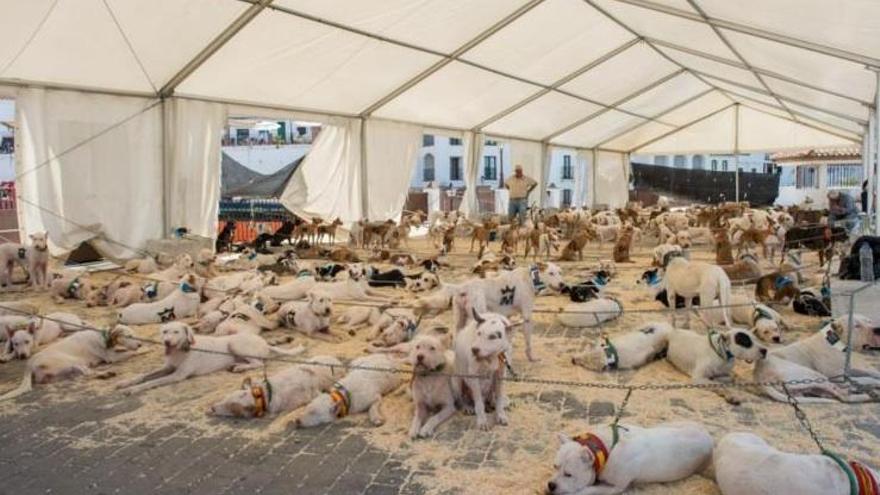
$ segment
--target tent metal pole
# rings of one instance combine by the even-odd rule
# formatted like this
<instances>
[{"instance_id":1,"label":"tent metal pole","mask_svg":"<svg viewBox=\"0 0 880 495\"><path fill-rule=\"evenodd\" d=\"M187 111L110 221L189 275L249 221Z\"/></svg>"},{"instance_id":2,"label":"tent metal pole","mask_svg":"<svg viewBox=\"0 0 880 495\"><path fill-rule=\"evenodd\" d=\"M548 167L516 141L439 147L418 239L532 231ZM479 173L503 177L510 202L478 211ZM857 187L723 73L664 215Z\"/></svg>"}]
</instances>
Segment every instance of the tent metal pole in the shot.
<instances>
[{"instance_id":1,"label":"tent metal pole","mask_svg":"<svg viewBox=\"0 0 880 495\"><path fill-rule=\"evenodd\" d=\"M712 30L721 41L754 76L759 82L791 117L796 120L796 116L791 112L785 104L775 93L759 73L757 73L751 65L736 48L718 28L718 27L712 24L708 16L695 0L687 0L689 4L708 24Z\"/></svg>"},{"instance_id":2,"label":"tent metal pole","mask_svg":"<svg viewBox=\"0 0 880 495\"><path fill-rule=\"evenodd\" d=\"M873 186L873 163L874 113L873 109L869 114L870 124L863 134L862 147L862 164L864 177L868 182L867 192L869 190L868 198L868 202L866 206L866 221L870 224L873 220L872 212L873 210L872 206Z\"/></svg>"},{"instance_id":3,"label":"tent metal pole","mask_svg":"<svg viewBox=\"0 0 880 495\"><path fill-rule=\"evenodd\" d=\"M166 97L172 95L177 86L178 86L246 26L265 8L274 0L260 0L255 2L221 32L204 48L190 60L165 83L159 91L159 95Z\"/></svg>"},{"instance_id":4,"label":"tent metal pole","mask_svg":"<svg viewBox=\"0 0 880 495\"><path fill-rule=\"evenodd\" d=\"M739 158L739 129L740 123L739 114L740 106L738 102L734 108L734 156L735 178L735 200L738 204L740 200L740 181Z\"/></svg>"},{"instance_id":5,"label":"tent metal pole","mask_svg":"<svg viewBox=\"0 0 880 495\"><path fill-rule=\"evenodd\" d=\"M707 95L715 90L711 88L706 90L686 99L654 116L655 120L640 122L617 133L596 144L598 148L639 128L652 122L660 122L659 119L665 115Z\"/></svg>"},{"instance_id":6,"label":"tent metal pole","mask_svg":"<svg viewBox=\"0 0 880 495\"><path fill-rule=\"evenodd\" d=\"M873 137L873 144L874 151L869 158L869 164L872 170L872 175L874 182L873 192L880 199L880 180L877 180L877 173L880 172L880 157L880 70L876 70L877 84L875 89L874 124L875 133ZM874 203L874 217L875 235L880 235L880 209ZM872 193L869 192L869 198Z\"/></svg>"},{"instance_id":7,"label":"tent metal pole","mask_svg":"<svg viewBox=\"0 0 880 495\"><path fill-rule=\"evenodd\" d=\"M597 204L597 198L596 193L597 191L596 186L597 170L598 166L597 159L597 152L596 148L591 149L592 154L591 173L592 178L591 183L591 207L595 208Z\"/></svg>"},{"instance_id":8,"label":"tent metal pole","mask_svg":"<svg viewBox=\"0 0 880 495\"><path fill-rule=\"evenodd\" d=\"M665 76L636 91L617 100L610 105L605 107L554 132L543 138L542 141L548 141L593 119L609 111L614 110L621 105L641 95L686 72L683 68Z\"/></svg>"},{"instance_id":9,"label":"tent metal pole","mask_svg":"<svg viewBox=\"0 0 880 495\"><path fill-rule=\"evenodd\" d=\"M618 0L616 1L679 17L716 26L722 28L779 43L849 61L874 67L880 67L880 59L875 58L817 43L788 36L775 32L765 30L721 19L706 16L706 17L675 8L644 0Z\"/></svg>"},{"instance_id":10,"label":"tent metal pole","mask_svg":"<svg viewBox=\"0 0 880 495\"><path fill-rule=\"evenodd\" d=\"M635 152L653 143L687 128L723 112L733 107L736 103L731 103L731 104L713 111L698 118L688 122L656 137L641 143L625 151L631 153Z\"/></svg>"},{"instance_id":11,"label":"tent metal pole","mask_svg":"<svg viewBox=\"0 0 880 495\"><path fill-rule=\"evenodd\" d=\"M805 114L797 110L792 110L792 113L796 115L822 124L835 129L843 133L848 133L852 135L859 135L859 131L855 131L851 129L847 129L834 124L829 123L822 119L817 117ZM781 111L784 109L773 106L749 96L730 91L729 94L750 102L777 109ZM802 121L793 120L789 117L778 116L804 125L810 125ZM761 111L764 113L770 113L755 107L753 107L746 103L745 106L757 111ZM866 126L868 122L853 122L853 123L862 127ZM861 140L857 138L856 140Z\"/></svg>"},{"instance_id":12,"label":"tent metal pole","mask_svg":"<svg viewBox=\"0 0 880 495\"><path fill-rule=\"evenodd\" d=\"M872 103L861 100L856 97L825 88L817 86L765 69L759 67L751 66L751 69L745 64L702 51L694 48L646 36L645 41L665 48L668 48L701 58L743 70L750 70L760 75L774 78L798 86L810 89L856 102L869 107ZM698 70L693 70L693 72L717 79L722 80L722 78L714 75L705 73Z\"/></svg>"},{"instance_id":13,"label":"tent metal pole","mask_svg":"<svg viewBox=\"0 0 880 495\"><path fill-rule=\"evenodd\" d=\"M169 161L172 154L169 149L173 142L169 137L168 121L170 117L168 109L169 99L161 98L161 150L162 172L162 224L163 238L170 237L170 214L168 206L170 202L168 186L169 182Z\"/></svg>"}]
</instances>

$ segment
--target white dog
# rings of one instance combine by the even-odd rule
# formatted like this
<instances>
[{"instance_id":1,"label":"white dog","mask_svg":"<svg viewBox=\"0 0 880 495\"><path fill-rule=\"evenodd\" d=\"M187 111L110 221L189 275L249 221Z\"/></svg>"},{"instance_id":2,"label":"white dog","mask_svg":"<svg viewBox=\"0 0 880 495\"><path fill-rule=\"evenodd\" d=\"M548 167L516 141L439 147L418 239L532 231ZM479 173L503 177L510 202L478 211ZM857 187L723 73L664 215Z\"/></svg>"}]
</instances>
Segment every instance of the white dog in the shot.
<instances>
[{"instance_id":1,"label":"white dog","mask_svg":"<svg viewBox=\"0 0 880 495\"><path fill-rule=\"evenodd\" d=\"M333 356L317 356L308 360L309 364L292 366L268 377L268 381L254 382L249 378L245 379L240 389L230 393L210 407L209 414L217 416L230 416L240 418L262 417L267 414L271 416L294 410L305 405L313 399L322 391L330 387L335 380L341 376L342 363Z\"/></svg>"},{"instance_id":2,"label":"white dog","mask_svg":"<svg viewBox=\"0 0 880 495\"><path fill-rule=\"evenodd\" d=\"M409 433L410 438L426 438L432 436L436 428L452 416L456 410L452 381L447 371L455 370L454 353L447 349L443 341L435 336L420 335L411 342L410 348L409 361L413 368L414 375L410 385L414 404L414 414Z\"/></svg>"},{"instance_id":3,"label":"white dog","mask_svg":"<svg viewBox=\"0 0 880 495\"><path fill-rule=\"evenodd\" d=\"M307 276L299 277L295 280L284 284L266 287L260 292L274 299L281 301L287 301L303 299L309 291L313 289L317 283L314 276L309 275Z\"/></svg>"},{"instance_id":4,"label":"white dog","mask_svg":"<svg viewBox=\"0 0 880 495\"><path fill-rule=\"evenodd\" d=\"M294 424L299 428L311 427L332 422L351 414L369 411L370 422L376 426L380 426L386 422L381 411L382 397L397 388L401 382L400 374L389 371L378 371L395 369L396 361L384 354L375 354L356 359L349 364L354 368L343 378L332 386L328 393L321 394L309 403ZM375 369L360 369L356 367L373 368Z\"/></svg>"},{"instance_id":5,"label":"white dog","mask_svg":"<svg viewBox=\"0 0 880 495\"><path fill-rule=\"evenodd\" d=\"M176 290L161 300L149 303L135 303L122 309L117 313L119 322L125 324L139 324L162 323L178 319L187 318L196 314L199 306L200 296L195 286L194 275L189 275L182 280Z\"/></svg>"},{"instance_id":6,"label":"white dog","mask_svg":"<svg viewBox=\"0 0 880 495\"><path fill-rule=\"evenodd\" d=\"M647 428L628 425L614 429L610 426L600 426L587 433L571 438L563 433L559 433L560 447L556 457L557 474L547 483L547 492L552 495L612 495L624 493L632 484L667 483L680 480L700 472L709 466L712 460L713 439L701 424L689 422L678 422Z\"/></svg>"},{"instance_id":7,"label":"white dog","mask_svg":"<svg viewBox=\"0 0 880 495\"><path fill-rule=\"evenodd\" d=\"M180 322L171 322L161 326L159 330L160 336L165 348L165 362L163 367L157 370L120 383L117 388L128 388L127 393L134 393L182 381L192 377L204 375L227 369L233 372L240 372L262 367L263 360L273 355L296 356L306 351L303 345L291 350L271 346L258 335L244 333L219 337L203 336L196 337L190 326Z\"/></svg>"},{"instance_id":8,"label":"white dog","mask_svg":"<svg viewBox=\"0 0 880 495\"><path fill-rule=\"evenodd\" d=\"M216 325L214 334L219 336L236 334L241 333L250 333L258 336L263 330L271 330L277 328L278 322L273 319L271 320L256 308L249 305L242 305L236 309L223 321Z\"/></svg>"},{"instance_id":9,"label":"white dog","mask_svg":"<svg viewBox=\"0 0 880 495\"><path fill-rule=\"evenodd\" d=\"M194 262L191 256L186 253L184 253L177 256L172 266L164 270L150 274L149 277L156 280L173 281L179 280L182 277L194 267Z\"/></svg>"},{"instance_id":10,"label":"white dog","mask_svg":"<svg viewBox=\"0 0 880 495\"><path fill-rule=\"evenodd\" d=\"M0 246L0 285L8 286L12 285L12 274L15 262L19 264L29 274L31 287L44 289L49 287L48 268L48 262L49 258L46 231L29 235L32 244L26 246L16 243L5 243Z\"/></svg>"},{"instance_id":11,"label":"white dog","mask_svg":"<svg viewBox=\"0 0 880 495\"><path fill-rule=\"evenodd\" d=\"M70 313L51 313L42 318L33 318L24 325L20 326L6 326L7 339L5 351L5 355L0 356L0 362L5 362L12 359L27 359L33 354L36 347L48 344L59 338L64 331L75 331L82 328L84 322L77 316Z\"/></svg>"},{"instance_id":12,"label":"white dog","mask_svg":"<svg viewBox=\"0 0 880 495\"><path fill-rule=\"evenodd\" d=\"M471 280L459 286L453 299L453 328L460 330L473 312L467 309L472 308L478 313L491 311L506 316L518 313L522 316L526 346L526 356L531 361L535 361L531 345L532 317L536 296L546 288L559 292L564 284L561 268L554 263L538 263L529 267L521 267L512 271L504 272L493 278Z\"/></svg>"},{"instance_id":13,"label":"white dog","mask_svg":"<svg viewBox=\"0 0 880 495\"><path fill-rule=\"evenodd\" d=\"M510 322L500 314L486 313L481 315L473 309L473 319L455 337L454 341L456 373L460 375L479 376L483 378L470 378L456 377L453 381L453 389L464 410L476 414L477 428L487 431L490 427L486 413L487 406L495 407L495 421L501 425L508 425L508 419L506 411L508 400L504 392L504 381L507 371L507 358L512 348L509 340Z\"/></svg>"},{"instance_id":14,"label":"white dog","mask_svg":"<svg viewBox=\"0 0 880 495\"><path fill-rule=\"evenodd\" d=\"M679 256L673 256L667 263L664 278L669 308L676 308L676 295L684 297L686 312L686 324L690 327L690 315L693 297L699 296L701 304L705 306L718 299L721 305L720 311L722 315L724 323L727 328L731 327L730 313L729 309L731 297L731 284L727 275L721 267L701 262L691 262ZM706 318L700 310L700 317L708 326L712 326ZM671 316L673 327L676 323L676 312L672 311Z\"/></svg>"},{"instance_id":15,"label":"white dog","mask_svg":"<svg viewBox=\"0 0 880 495\"><path fill-rule=\"evenodd\" d=\"M54 380L71 378L78 375L89 376L96 374L90 369L102 363L114 363L133 357L141 344L135 337L131 329L121 324L110 330L98 331L86 330L77 332L51 344L35 355L29 361L22 381L18 388L3 395L0 400L14 398L31 391L34 383L44 384Z\"/></svg>"},{"instance_id":16,"label":"white dog","mask_svg":"<svg viewBox=\"0 0 880 495\"><path fill-rule=\"evenodd\" d=\"M603 296L581 303L571 303L566 305L557 317L560 324L566 327L581 328L590 328L599 326L605 322L619 318L623 311L622 304L616 298L609 296Z\"/></svg>"},{"instance_id":17,"label":"white dog","mask_svg":"<svg viewBox=\"0 0 880 495\"><path fill-rule=\"evenodd\" d=\"M787 453L775 449L758 436L750 433L729 433L721 439L714 451L714 468L716 480L723 495L751 495L764 494L787 495L848 495L854 492L848 475L837 461L826 455L817 454L809 455ZM872 476L875 483L879 482L878 472L866 466L858 465ZM853 466L846 466L851 470Z\"/></svg>"},{"instance_id":18,"label":"white dog","mask_svg":"<svg viewBox=\"0 0 880 495\"><path fill-rule=\"evenodd\" d=\"M572 363L594 371L599 371L638 368L664 355L668 344L668 338L672 328L668 323L657 322L645 325L635 331L615 336L613 340L604 336L596 343L589 343L585 351L581 354L572 358Z\"/></svg>"},{"instance_id":19,"label":"white dog","mask_svg":"<svg viewBox=\"0 0 880 495\"><path fill-rule=\"evenodd\" d=\"M754 381L759 382L787 382L805 380L826 380L825 376L814 370L771 354L765 358L757 361L754 370ZM791 394L798 397L797 401L801 403L833 403L832 397L843 402L864 402L870 400L870 396L862 394L850 394L846 385L825 381L820 383L790 384L786 386ZM766 395L772 399L784 403L788 401L788 396L775 385L768 384L761 387Z\"/></svg>"},{"instance_id":20,"label":"white dog","mask_svg":"<svg viewBox=\"0 0 880 495\"><path fill-rule=\"evenodd\" d=\"M332 308L332 300L325 294L313 291L308 294L306 301L291 301L283 304L279 310L278 315L280 322L284 327L296 329L310 337L335 342L336 338L329 331Z\"/></svg>"},{"instance_id":21,"label":"white dog","mask_svg":"<svg viewBox=\"0 0 880 495\"><path fill-rule=\"evenodd\" d=\"M680 371L689 375L694 383L701 384L730 381L735 359L741 359L751 363L767 356L767 349L759 344L752 333L743 329L735 329L723 332L710 332L707 337L688 330L674 329L670 332L667 360ZM711 389L733 405L738 405L741 400L723 388Z\"/></svg>"}]
</instances>

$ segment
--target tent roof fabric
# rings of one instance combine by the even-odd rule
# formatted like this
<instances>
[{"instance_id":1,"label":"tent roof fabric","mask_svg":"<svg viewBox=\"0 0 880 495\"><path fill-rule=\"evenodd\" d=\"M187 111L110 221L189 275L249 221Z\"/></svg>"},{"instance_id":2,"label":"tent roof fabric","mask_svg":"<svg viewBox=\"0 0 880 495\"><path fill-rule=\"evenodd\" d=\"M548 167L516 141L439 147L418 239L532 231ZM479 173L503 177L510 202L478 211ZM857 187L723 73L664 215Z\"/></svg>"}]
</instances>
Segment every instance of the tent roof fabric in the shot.
<instances>
[{"instance_id":1,"label":"tent roof fabric","mask_svg":"<svg viewBox=\"0 0 880 495\"><path fill-rule=\"evenodd\" d=\"M143 95L176 96L353 117L372 117L581 148L596 147L620 152L707 151L730 145L732 133L739 131L737 150L792 149L810 145L845 146L861 142L877 88L875 69L880 66L880 2L861 0L740 0L442 0L365 2L358 0L167 0L34 0L27 2L1 0L0 85L35 85Z\"/></svg>"},{"instance_id":2,"label":"tent roof fabric","mask_svg":"<svg viewBox=\"0 0 880 495\"><path fill-rule=\"evenodd\" d=\"M258 173L243 165L225 153L221 153L221 196L225 198L234 197L269 198L279 198L286 187L288 182L303 160L301 157L273 173L266 175Z\"/></svg>"}]
</instances>

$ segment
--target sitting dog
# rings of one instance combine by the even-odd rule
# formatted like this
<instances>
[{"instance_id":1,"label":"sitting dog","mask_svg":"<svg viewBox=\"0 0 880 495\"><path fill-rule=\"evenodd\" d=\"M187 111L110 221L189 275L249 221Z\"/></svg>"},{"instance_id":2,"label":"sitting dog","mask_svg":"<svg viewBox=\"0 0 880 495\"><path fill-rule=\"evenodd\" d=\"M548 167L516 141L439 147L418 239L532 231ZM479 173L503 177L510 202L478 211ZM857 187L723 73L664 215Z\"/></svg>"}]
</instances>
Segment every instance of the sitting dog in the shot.
<instances>
[{"instance_id":1,"label":"sitting dog","mask_svg":"<svg viewBox=\"0 0 880 495\"><path fill-rule=\"evenodd\" d=\"M547 483L547 493L553 495L599 494L612 495L624 493L632 484L659 483L668 483L686 478L705 469L712 461L713 439L702 425L690 422L678 422L646 428L629 425L617 427L607 426L594 427L590 432L571 438L563 433L559 433L560 447L556 457L557 474Z\"/></svg>"},{"instance_id":2,"label":"sitting dog","mask_svg":"<svg viewBox=\"0 0 880 495\"><path fill-rule=\"evenodd\" d=\"M230 393L224 398L210 406L209 414L216 416L226 416L240 418L257 418L267 415L273 416L294 410L305 405L316 397L322 391L330 387L334 381L341 376L342 363L333 356L316 356L308 360L309 364L292 366L270 376L264 381L256 383L249 378L244 380L240 389Z\"/></svg>"},{"instance_id":3,"label":"sitting dog","mask_svg":"<svg viewBox=\"0 0 880 495\"><path fill-rule=\"evenodd\" d=\"M203 336L196 337L191 326L180 322L171 322L161 326L159 330L160 338L165 348L165 362L162 368L117 384L117 389L127 389L127 393L131 394L174 383L180 382L192 377L209 374L223 370L240 372L263 367L263 360L273 355L296 356L306 351L303 346L290 350L271 346L258 335L243 333L219 337Z\"/></svg>"},{"instance_id":4,"label":"sitting dog","mask_svg":"<svg viewBox=\"0 0 880 495\"><path fill-rule=\"evenodd\" d=\"M615 262L618 263L626 262L627 263L631 262L630 256L630 252L633 240L633 234L634 230L631 225L626 225L621 229L613 250L613 257Z\"/></svg>"},{"instance_id":5,"label":"sitting dog","mask_svg":"<svg viewBox=\"0 0 880 495\"><path fill-rule=\"evenodd\" d=\"M46 232L41 232L28 235L32 243L26 246L16 243L5 243L0 246L0 279L0 285L11 286L12 282L12 274L14 266L17 262L25 270L29 277L30 287L42 289L48 288L49 284L48 271L48 262L49 258Z\"/></svg>"},{"instance_id":6,"label":"sitting dog","mask_svg":"<svg viewBox=\"0 0 880 495\"><path fill-rule=\"evenodd\" d=\"M441 374L445 370L455 370L454 351L448 350L441 339L428 335L420 335L411 342L408 360L413 367L413 376L410 386L414 404L414 413L409 432L410 439L432 437L436 428L452 416L456 412L455 398L452 386L452 379L448 374Z\"/></svg>"},{"instance_id":7,"label":"sitting dog","mask_svg":"<svg viewBox=\"0 0 880 495\"><path fill-rule=\"evenodd\" d=\"M15 398L32 390L34 383L42 384L61 379L71 378L78 375L89 376L97 375L90 369L102 363L112 364L133 357L141 344L129 327L118 325L111 330L96 331L90 330L78 331L58 341L51 344L35 355L28 362L24 376L19 387L1 396L0 400ZM110 376L110 374L104 374L100 376Z\"/></svg>"},{"instance_id":8,"label":"sitting dog","mask_svg":"<svg viewBox=\"0 0 880 495\"><path fill-rule=\"evenodd\" d=\"M867 486L876 486L879 479L877 471L861 464L849 465L825 454L805 455L782 452L769 445L761 438L751 433L729 433L721 439L714 451L714 470L717 483L723 495L754 495L759 493L810 495L846 495L857 492L863 494L871 492L859 491L860 482L853 486L853 480L863 479ZM848 471L859 471L860 477L844 470L844 465Z\"/></svg>"},{"instance_id":9,"label":"sitting dog","mask_svg":"<svg viewBox=\"0 0 880 495\"><path fill-rule=\"evenodd\" d=\"M159 301L148 303L136 303L124 308L117 313L119 322L125 324L139 324L162 323L178 319L187 318L196 314L199 306L200 299L194 274L183 277L175 291Z\"/></svg>"},{"instance_id":10,"label":"sitting dog","mask_svg":"<svg viewBox=\"0 0 880 495\"><path fill-rule=\"evenodd\" d=\"M694 383L705 384L720 381L729 381L735 359L753 362L766 356L768 350L759 344L753 334L746 330L738 329L719 332L711 331L707 337L688 330L674 329L670 332L667 360L680 371L689 375ZM711 390L731 404L737 405L742 401L723 387Z\"/></svg>"},{"instance_id":11,"label":"sitting dog","mask_svg":"<svg viewBox=\"0 0 880 495\"><path fill-rule=\"evenodd\" d=\"M645 325L635 331L615 336L613 340L606 336L602 336L598 342L590 342L584 352L572 358L572 363L594 371L602 371L624 369L635 369L657 359L665 356L669 334L672 328L668 323L662 323L658 322Z\"/></svg>"},{"instance_id":12,"label":"sitting dog","mask_svg":"<svg viewBox=\"0 0 880 495\"><path fill-rule=\"evenodd\" d=\"M329 391L319 395L309 403L294 424L298 428L312 427L332 422L351 414L369 411L369 419L374 426L381 426L385 421L381 408L383 396L391 392L399 386L401 382L399 374L389 371L376 371L378 370L395 370L395 360L381 353L354 359L350 364L352 368L348 374L330 387ZM358 369L358 367L372 368L374 369Z\"/></svg>"},{"instance_id":13,"label":"sitting dog","mask_svg":"<svg viewBox=\"0 0 880 495\"><path fill-rule=\"evenodd\" d=\"M472 308L473 320L456 335L454 343L455 355L455 369L457 374L469 376L468 378L460 377L453 378L453 391L466 412L476 414L477 428L487 431L490 427L486 413L487 409L494 408L496 424L508 425L506 409L508 401L503 388L508 366L507 357L512 349L508 336L510 329L510 322L503 315L490 313L480 314Z\"/></svg>"}]
</instances>

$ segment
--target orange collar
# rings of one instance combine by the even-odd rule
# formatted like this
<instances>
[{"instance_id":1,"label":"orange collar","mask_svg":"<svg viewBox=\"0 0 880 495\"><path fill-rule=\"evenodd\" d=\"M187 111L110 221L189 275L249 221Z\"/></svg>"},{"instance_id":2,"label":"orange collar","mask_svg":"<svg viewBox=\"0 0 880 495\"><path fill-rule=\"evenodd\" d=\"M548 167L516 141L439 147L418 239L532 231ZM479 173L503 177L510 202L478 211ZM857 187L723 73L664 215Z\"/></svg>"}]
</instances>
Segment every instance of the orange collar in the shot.
<instances>
[{"instance_id":1,"label":"orange collar","mask_svg":"<svg viewBox=\"0 0 880 495\"><path fill-rule=\"evenodd\" d=\"M609 456L609 452L604 443L598 436L592 433L587 433L573 437L573 440L588 449L594 456L593 467L597 478L608 462Z\"/></svg>"},{"instance_id":2,"label":"orange collar","mask_svg":"<svg viewBox=\"0 0 880 495\"><path fill-rule=\"evenodd\" d=\"M336 382L329 392L329 394L333 403L338 405L337 414L337 418L341 418L347 416L349 412L351 404L351 396L349 391L340 383Z\"/></svg>"},{"instance_id":3,"label":"orange collar","mask_svg":"<svg viewBox=\"0 0 880 495\"><path fill-rule=\"evenodd\" d=\"M264 390L260 385L251 385L251 394L254 400L254 417L263 417L268 409L268 399Z\"/></svg>"}]
</instances>

